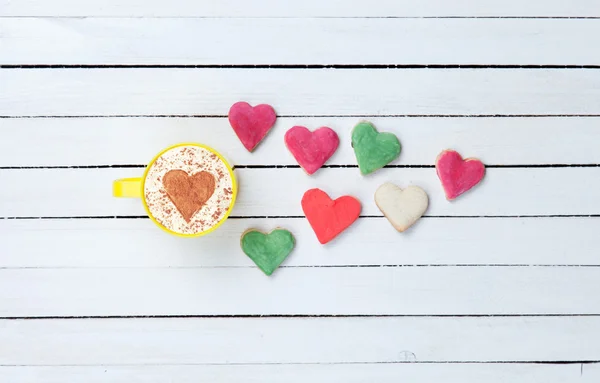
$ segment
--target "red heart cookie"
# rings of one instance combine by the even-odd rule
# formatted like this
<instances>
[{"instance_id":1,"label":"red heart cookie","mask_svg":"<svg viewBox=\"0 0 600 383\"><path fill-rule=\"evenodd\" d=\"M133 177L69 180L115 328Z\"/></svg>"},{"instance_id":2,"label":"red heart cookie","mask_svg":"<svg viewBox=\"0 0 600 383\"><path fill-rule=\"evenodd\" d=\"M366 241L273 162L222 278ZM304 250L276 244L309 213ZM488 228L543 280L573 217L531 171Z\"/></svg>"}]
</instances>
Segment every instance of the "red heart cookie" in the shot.
<instances>
[{"instance_id":1,"label":"red heart cookie","mask_svg":"<svg viewBox=\"0 0 600 383\"><path fill-rule=\"evenodd\" d=\"M339 144L339 137L333 130L327 127L322 127L312 132L303 126L294 126L286 132L284 140L287 147L299 164L309 175L315 173L333 154L336 150Z\"/></svg>"},{"instance_id":2,"label":"red heart cookie","mask_svg":"<svg viewBox=\"0 0 600 383\"><path fill-rule=\"evenodd\" d=\"M213 194L215 189L215 179L213 175L205 171L202 171L190 176L188 173L182 170L169 170L163 177L163 183L167 195L186 221L190 222L191 218L197 213Z\"/></svg>"},{"instance_id":3,"label":"red heart cookie","mask_svg":"<svg viewBox=\"0 0 600 383\"><path fill-rule=\"evenodd\" d=\"M349 196L343 196L333 200L322 190L317 188L306 191L301 202L304 213L315 233L320 243L324 244L330 241L347 228L359 217L361 210L361 205L359 201L353 197Z\"/></svg>"},{"instance_id":4,"label":"red heart cookie","mask_svg":"<svg viewBox=\"0 0 600 383\"><path fill-rule=\"evenodd\" d=\"M451 150L446 150L439 154L436 160L436 168L437 174L441 181L447 199L452 200L470 189L481 181L485 173L485 166L480 160L473 158L462 159L461 155L455 151Z\"/></svg>"},{"instance_id":5,"label":"red heart cookie","mask_svg":"<svg viewBox=\"0 0 600 383\"><path fill-rule=\"evenodd\" d=\"M273 108L269 105L263 104L253 107L249 104L245 102L237 102L230 108L228 117L231 125L240 140L247 150L252 152L258 144L265 136L275 123L276 119L276 114Z\"/></svg>"}]
</instances>

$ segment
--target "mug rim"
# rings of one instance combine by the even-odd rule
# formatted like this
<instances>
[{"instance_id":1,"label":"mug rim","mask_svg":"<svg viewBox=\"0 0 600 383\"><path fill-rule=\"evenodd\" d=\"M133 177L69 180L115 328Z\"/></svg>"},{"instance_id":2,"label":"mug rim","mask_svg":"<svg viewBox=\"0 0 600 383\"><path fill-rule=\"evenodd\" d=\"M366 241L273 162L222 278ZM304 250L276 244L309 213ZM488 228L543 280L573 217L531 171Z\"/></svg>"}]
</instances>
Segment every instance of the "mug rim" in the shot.
<instances>
[{"instance_id":1,"label":"mug rim","mask_svg":"<svg viewBox=\"0 0 600 383\"><path fill-rule=\"evenodd\" d=\"M206 235L214 231L226 221L230 214L235 204L237 195L237 181L232 167L229 163L218 151L211 147L200 143L186 142L172 145L162 150L156 155L153 158L146 167L142 176L141 189L141 197L144 208L148 216L152 222L164 231L170 234L180 237L198 237ZM232 181L232 197L227 210L224 215L214 226L207 230L202 232L191 234L187 234L176 232L166 227L156 220L156 219L151 213L146 200L145 188L146 179L152 165L165 153L180 146L191 146L203 148L216 155L223 164L224 164L228 171Z\"/></svg>"}]
</instances>

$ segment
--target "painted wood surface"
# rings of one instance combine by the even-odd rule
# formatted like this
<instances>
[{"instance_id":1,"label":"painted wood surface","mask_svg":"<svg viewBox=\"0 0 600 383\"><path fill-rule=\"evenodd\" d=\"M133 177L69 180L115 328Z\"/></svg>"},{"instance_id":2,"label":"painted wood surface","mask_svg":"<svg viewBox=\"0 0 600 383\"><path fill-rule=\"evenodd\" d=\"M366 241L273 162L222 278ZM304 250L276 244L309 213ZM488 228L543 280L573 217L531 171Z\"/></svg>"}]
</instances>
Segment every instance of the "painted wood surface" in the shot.
<instances>
[{"instance_id":1,"label":"painted wood surface","mask_svg":"<svg viewBox=\"0 0 600 383\"><path fill-rule=\"evenodd\" d=\"M37 220L0 220L0 238L4 251L0 260L0 268L141 268L145 267L168 268L194 268L253 267L251 262L242 255L238 239L240 234L252 226L267 231L279 226L287 228L293 232L297 240L295 253L288 258L282 267L341 266L449 266L454 265L491 266L533 266L537 265L572 266L597 266L600 262L597 253L600 240L595 234L598 229L595 217L585 218L423 218L413 228L402 235L396 232L384 218L360 218L340 240L321 247L305 218L230 219L217 231L199 241L183 241L158 232L149 219L83 219ZM68 252L62 250L68 245Z\"/></svg>"},{"instance_id":2,"label":"painted wood surface","mask_svg":"<svg viewBox=\"0 0 600 383\"><path fill-rule=\"evenodd\" d=\"M595 365L585 364L546 365L534 364L495 363L485 364L478 363L466 364L441 363L437 364L424 363L374 364L361 363L357 364L244 365L158 365L154 364L139 366L32 366L27 368L19 367L0 367L0 373L7 379L19 382L42 381L50 383L62 383L66 379L81 379L91 383L110 381L118 383L145 382L163 382L171 380L176 382L195 383L200 379L227 383L244 382L262 383L279 382L283 379L291 383L338 381L361 383L372 379L384 383L393 383L405 378L417 383L428 383L434 381L442 381L450 383L462 383L466 381L484 381L490 383L499 383L509 381L515 383L528 383L537 381L547 383L560 383L571 381L585 383L595 383L600 376Z\"/></svg>"},{"instance_id":3,"label":"painted wood surface","mask_svg":"<svg viewBox=\"0 0 600 383\"><path fill-rule=\"evenodd\" d=\"M209 0L176 0L168 3L142 0L109 0L102 2L83 2L76 0L55 0L51 2L41 2L34 0L1 0L0 5L0 16L103 16L124 17L131 16L154 17L292 17L441 17L468 16L483 17L487 16L538 17L589 17L600 16L600 5L594 0L575 0L567 2L560 0L532 1L506 0L501 2L492 0L456 0L451 2L444 0L425 0L417 2L406 0L378 0L370 3L339 0L309 0L296 3L282 2L275 0L262 0L250 2L241 2L234 0L213 1Z\"/></svg>"},{"instance_id":4,"label":"painted wood surface","mask_svg":"<svg viewBox=\"0 0 600 383\"><path fill-rule=\"evenodd\" d=\"M600 9L597 1L393 1L359 2L323 1L285 2L108 0L103 2L0 0L0 382L195 382L199 381L380 382L597 382L600 377L598 216L600 82L598 78ZM235 165L241 190L233 218L208 237L186 240L165 235L145 217L140 201L111 198L112 179L140 175L146 163L162 148L181 141L198 141L217 148ZM363 217L327 246L320 245L299 207L303 191L318 186L333 195L352 194L363 202ZM430 209L415 226L400 235L382 216L372 199L376 187L387 181L403 186L418 184L430 194ZM392 167L361 177L349 139L352 126L365 119L398 136L404 148ZM286 130L295 125L333 128L342 142L326 168L309 177L298 166L282 141ZM451 147L488 165L485 182L452 203L446 202L433 166L437 153ZM280 225L292 231L297 248L269 279L239 249L239 235L250 227L268 231ZM241 100L274 105L279 117L274 129L252 155L243 149L226 120L230 105Z\"/></svg>"},{"instance_id":5,"label":"painted wood surface","mask_svg":"<svg viewBox=\"0 0 600 383\"><path fill-rule=\"evenodd\" d=\"M597 295L600 269L596 267L566 267L559 269L552 267L478 267L325 267L291 268L278 270L269 278L256 268L143 268L72 269L68 268L0 270L0 289L12 292L0 297L0 315L5 317L116 316L147 315L441 315L510 315L596 314L600 309ZM27 288L10 291L11 287L29 280Z\"/></svg>"},{"instance_id":6,"label":"painted wood surface","mask_svg":"<svg viewBox=\"0 0 600 383\"><path fill-rule=\"evenodd\" d=\"M265 318L176 318L33 320L7 322L0 330L3 337L15 344L13 350L0 349L0 357L3 365L12 363L39 366L60 366L69 361L76 365L130 366L135 365L242 365L319 364L328 365L343 364L408 363L412 362L433 364L458 361L490 363L501 361L522 362L559 360L567 361L592 360L599 353L598 338L599 319L590 317L552 318L511 317L445 318L434 317L420 318L400 317L378 318ZM56 353L55 345L63 346L64 353ZM559 343L561 347L548 347ZM485 347L489 342L495 347ZM362 344L357 348L351 346L355 344Z\"/></svg>"},{"instance_id":7,"label":"painted wood surface","mask_svg":"<svg viewBox=\"0 0 600 383\"><path fill-rule=\"evenodd\" d=\"M375 203L373 196L376 188L387 181L402 185L415 184L425 189L432 199L426 216L502 216L593 215L600 214L595 186L600 173L600 167L575 167L571 168L489 168L487 177L464 197L451 202L446 200L434 168L406 168L384 169L367 176L362 176L357 168L332 168L322 169L312 177L306 176L301 168L242 168L234 171L239 182L240 192L232 212L232 216L243 217L266 216L303 216L300 202L305 191L317 187L327 192L333 198L348 194L358 198L363 204L361 216L382 215ZM0 170L0 180L3 184L20 186L0 190L0 196L6 203L2 210L2 217L66 217L105 216L137 216L145 214L141 200L129 199L115 200L112 196L112 181L121 178L142 176L143 168L125 169L114 168L84 169L19 169ZM43 198L36 198L41 192L34 186L41 182L44 186ZM573 190L577 190L577 198L565 199Z\"/></svg>"},{"instance_id":8,"label":"painted wood surface","mask_svg":"<svg viewBox=\"0 0 600 383\"><path fill-rule=\"evenodd\" d=\"M518 70L496 69L421 69L413 70L391 69L229 69L222 68L202 69L191 68L96 69L3 69L0 73L0 81L6 88L0 99L0 114L6 116L21 116L194 115L226 115L231 105L242 99L253 104L262 103L274 104L279 116L316 116L453 115L599 115L600 79L595 69L524 69Z\"/></svg>"},{"instance_id":9,"label":"painted wood surface","mask_svg":"<svg viewBox=\"0 0 600 383\"><path fill-rule=\"evenodd\" d=\"M1 128L10 131L13 142L25 142L37 155L33 156L8 140L0 140L0 167L73 166L139 165L144 167L153 156L167 145L188 140L203 142L224 154L233 165L298 165L284 144L284 135L292 126L301 125L313 130L321 126L330 126L340 136L340 145L327 165L356 165L355 155L350 145L351 128L362 119L369 119L379 130L395 133L404 145L396 165L434 165L435 159L442 150L452 148L466 155L480 157L489 165L510 165L595 164L600 162L600 153L596 143L600 141L600 118L545 117L487 118L401 117L281 117L254 153L244 150L225 117L207 118L130 117L126 118L44 118L40 119L20 118L0 120Z\"/></svg>"},{"instance_id":10,"label":"painted wood surface","mask_svg":"<svg viewBox=\"0 0 600 383\"><path fill-rule=\"evenodd\" d=\"M556 65L593 64L600 62L600 51L589 47L600 44L600 26L596 19L434 19L412 18L371 19L355 18L290 19L284 18L262 19L198 18L193 19L101 18L67 18L63 19L11 18L2 22L3 44L0 64L150 64L227 65L376 64L390 65L399 64L439 64L485 65L552 64Z\"/></svg>"}]
</instances>

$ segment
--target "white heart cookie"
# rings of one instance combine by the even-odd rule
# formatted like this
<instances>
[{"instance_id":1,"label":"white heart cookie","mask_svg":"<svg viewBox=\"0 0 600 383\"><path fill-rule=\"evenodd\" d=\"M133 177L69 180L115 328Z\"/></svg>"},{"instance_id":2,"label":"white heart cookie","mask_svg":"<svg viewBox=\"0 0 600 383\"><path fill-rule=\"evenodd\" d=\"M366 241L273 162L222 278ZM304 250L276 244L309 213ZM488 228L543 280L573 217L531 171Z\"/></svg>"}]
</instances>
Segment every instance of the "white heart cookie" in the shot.
<instances>
[{"instance_id":1,"label":"white heart cookie","mask_svg":"<svg viewBox=\"0 0 600 383\"><path fill-rule=\"evenodd\" d=\"M391 183L385 183L378 188L375 193L375 201L380 210L390 222L394 228L400 232L404 231L412 225L424 214L428 207L428 195L423 189L417 186L410 186L403 189Z\"/></svg>"}]
</instances>

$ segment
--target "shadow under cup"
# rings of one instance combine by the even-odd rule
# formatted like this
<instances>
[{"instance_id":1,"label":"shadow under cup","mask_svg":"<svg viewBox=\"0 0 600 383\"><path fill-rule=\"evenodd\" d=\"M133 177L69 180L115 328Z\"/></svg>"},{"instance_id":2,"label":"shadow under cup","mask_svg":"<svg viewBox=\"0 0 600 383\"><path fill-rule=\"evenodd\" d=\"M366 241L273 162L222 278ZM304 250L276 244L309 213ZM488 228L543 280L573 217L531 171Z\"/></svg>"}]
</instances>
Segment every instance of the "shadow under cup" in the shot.
<instances>
[{"instance_id":1,"label":"shadow under cup","mask_svg":"<svg viewBox=\"0 0 600 383\"><path fill-rule=\"evenodd\" d=\"M155 156L145 170L142 178L117 179L113 184L113 196L119 197L141 198L146 212L152 221L167 233L182 237L196 237L205 235L217 229L228 217L235 203L237 192L237 184L233 170L223 156L210 147L196 143L182 143L166 148Z\"/></svg>"}]
</instances>

